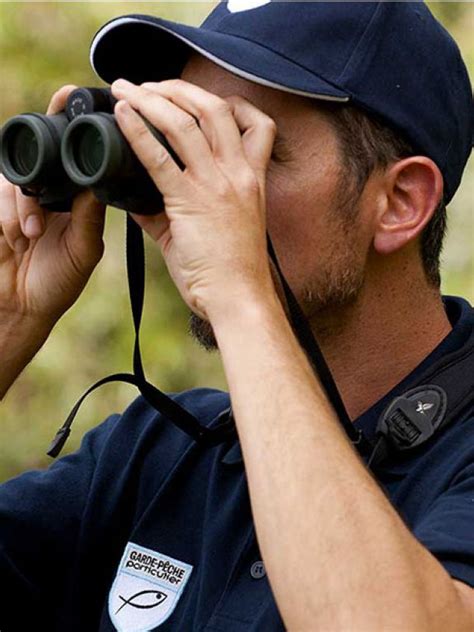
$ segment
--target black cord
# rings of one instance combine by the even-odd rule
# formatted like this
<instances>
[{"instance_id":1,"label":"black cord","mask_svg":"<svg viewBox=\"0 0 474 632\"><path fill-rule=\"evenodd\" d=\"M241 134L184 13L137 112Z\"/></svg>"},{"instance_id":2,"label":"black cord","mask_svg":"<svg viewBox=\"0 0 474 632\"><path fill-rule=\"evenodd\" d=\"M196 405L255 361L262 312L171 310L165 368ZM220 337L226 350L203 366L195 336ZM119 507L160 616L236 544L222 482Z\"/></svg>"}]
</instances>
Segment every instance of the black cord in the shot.
<instances>
[{"instance_id":1,"label":"black cord","mask_svg":"<svg viewBox=\"0 0 474 632\"><path fill-rule=\"evenodd\" d=\"M375 459L379 452L379 450L383 443L385 439L385 437L384 436L380 434L372 450L372 452L367 462L367 468L370 468Z\"/></svg>"},{"instance_id":2,"label":"black cord","mask_svg":"<svg viewBox=\"0 0 474 632\"><path fill-rule=\"evenodd\" d=\"M319 346L314 336L307 320L281 270L270 236L267 233L267 242L269 255L274 264L280 280L288 307L291 323L300 345L304 349L313 368L318 375L329 400L335 411L337 416L351 441L361 449L367 448L367 442L361 431L355 428L347 412L336 384Z\"/></svg>"},{"instance_id":3,"label":"black cord","mask_svg":"<svg viewBox=\"0 0 474 632\"><path fill-rule=\"evenodd\" d=\"M145 255L142 231L127 212L126 217L126 252L128 283L135 335L133 355L133 374L119 373L105 377L93 385L80 397L54 438L46 454L55 458L61 451L70 433L70 428L83 401L94 390L107 383L121 381L136 386L149 405L165 416L181 430L197 441L207 446L215 446L236 436L236 429L231 410L227 419L214 428L208 428L200 423L196 417L159 389L147 381L141 359L139 334L143 309L145 282ZM282 273L271 241L268 236L268 251L278 273L285 295L290 313L291 323L301 345L318 375L330 401L341 423L352 442L360 449L366 448L367 443L361 431L354 428L345 408L333 378L306 319Z\"/></svg>"},{"instance_id":4,"label":"black cord","mask_svg":"<svg viewBox=\"0 0 474 632\"><path fill-rule=\"evenodd\" d=\"M93 385L82 395L73 408L64 423L58 431L49 448L47 454L54 458L60 453L70 433L70 428L83 401L91 392L103 385L115 381L121 381L136 386L141 394L152 407L170 420L181 430L197 441L207 446L215 446L236 436L235 424L230 412L228 419L211 429L201 424L196 417L174 400L146 380L141 357L139 336L143 307L145 283L145 258L143 236L142 230L127 212L126 235L126 249L128 284L135 334L135 338L133 354L133 374L119 373L105 377Z\"/></svg>"}]
</instances>

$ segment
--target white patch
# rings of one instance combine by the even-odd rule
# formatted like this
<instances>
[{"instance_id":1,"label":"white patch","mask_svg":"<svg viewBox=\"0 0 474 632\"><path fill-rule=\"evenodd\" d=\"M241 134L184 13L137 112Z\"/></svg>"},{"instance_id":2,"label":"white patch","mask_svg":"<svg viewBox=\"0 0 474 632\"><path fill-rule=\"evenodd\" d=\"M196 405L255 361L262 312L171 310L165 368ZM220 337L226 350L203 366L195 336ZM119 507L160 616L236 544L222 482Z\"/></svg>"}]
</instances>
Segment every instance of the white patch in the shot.
<instances>
[{"instance_id":1,"label":"white patch","mask_svg":"<svg viewBox=\"0 0 474 632\"><path fill-rule=\"evenodd\" d=\"M231 13L235 13L252 9L268 4L272 0L228 0L227 8Z\"/></svg>"},{"instance_id":2,"label":"white patch","mask_svg":"<svg viewBox=\"0 0 474 632\"><path fill-rule=\"evenodd\" d=\"M192 566L157 552L129 542L126 547L119 566L116 577L109 594L109 601L108 605L110 617L118 632L145 632L162 624L173 612L192 571Z\"/></svg>"}]
</instances>

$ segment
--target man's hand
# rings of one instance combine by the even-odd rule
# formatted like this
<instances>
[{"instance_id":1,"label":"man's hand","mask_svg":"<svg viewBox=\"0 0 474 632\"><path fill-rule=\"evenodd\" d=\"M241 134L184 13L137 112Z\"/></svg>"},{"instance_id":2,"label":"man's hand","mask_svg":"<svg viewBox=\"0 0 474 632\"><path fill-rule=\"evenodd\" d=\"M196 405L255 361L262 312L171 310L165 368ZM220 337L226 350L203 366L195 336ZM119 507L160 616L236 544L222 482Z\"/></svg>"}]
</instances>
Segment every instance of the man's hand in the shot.
<instances>
[{"instance_id":1,"label":"man's hand","mask_svg":"<svg viewBox=\"0 0 474 632\"><path fill-rule=\"evenodd\" d=\"M48 213L38 205L37 198L24 196L19 188L0 176L0 312L4 319L8 314L15 317L20 315L50 322L58 319L75 301L103 253L102 238L105 206L98 202L90 191L82 192L74 201L71 213ZM52 98L46 114L52 115L63 110L68 96L76 86L63 86Z\"/></svg>"},{"instance_id":2,"label":"man's hand","mask_svg":"<svg viewBox=\"0 0 474 632\"><path fill-rule=\"evenodd\" d=\"M0 353L3 367L0 377L0 399L18 374L41 346L57 320L77 299L103 252L102 238L105 206L97 201L90 191L83 192L74 199L71 213L47 213L39 205L36 198L24 196L19 188L0 175ZM76 86L66 85L54 94L48 107L47 114L51 115L63 110L68 96Z\"/></svg>"},{"instance_id":3,"label":"man's hand","mask_svg":"<svg viewBox=\"0 0 474 632\"><path fill-rule=\"evenodd\" d=\"M145 83L140 86L117 80L112 86L113 95L120 100L115 107L115 114L120 128L163 195L166 213L155 216L134 216L135 221L159 244L171 275L182 296L192 310L201 316L212 320L212 310L220 310L242 298L274 291L266 251L265 212L265 174L272 150L276 127L274 121L241 97L220 98L180 79L158 83ZM154 138L134 109L163 133L185 166L183 171L178 167L164 147Z\"/></svg>"}]
</instances>

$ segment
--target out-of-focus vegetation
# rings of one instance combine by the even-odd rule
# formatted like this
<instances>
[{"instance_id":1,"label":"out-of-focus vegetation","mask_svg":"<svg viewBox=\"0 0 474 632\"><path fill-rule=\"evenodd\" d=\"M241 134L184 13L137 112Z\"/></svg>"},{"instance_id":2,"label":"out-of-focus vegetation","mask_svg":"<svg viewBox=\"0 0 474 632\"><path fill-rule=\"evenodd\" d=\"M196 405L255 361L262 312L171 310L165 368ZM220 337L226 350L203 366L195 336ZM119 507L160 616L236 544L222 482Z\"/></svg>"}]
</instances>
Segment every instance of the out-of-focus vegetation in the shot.
<instances>
[{"instance_id":1,"label":"out-of-focus vegetation","mask_svg":"<svg viewBox=\"0 0 474 632\"><path fill-rule=\"evenodd\" d=\"M133 332L128 300L124 254L124 212L112 209L107 214L105 256L79 301L60 321L46 345L17 381L1 405L0 442L0 481L28 468L46 465L50 460L44 455L50 440L78 397L87 386L107 373L130 370ZM198 25L213 4L193 2L177 3L8 2L0 2L0 125L12 115L27 111L44 111L52 93L65 83L80 85L102 85L89 66L88 51L91 39L101 25L113 17L130 13L146 13ZM142 328L142 351L148 377L164 390L173 391L201 385L223 387L225 383L218 357L204 352L187 336L187 311L170 281L155 249L148 244L147 284L144 322ZM474 166L472 158L462 186L450 207L450 231L445 250L444 292L464 295L474 301L473 262L473 232ZM113 384L102 388L84 403L67 446L67 452L76 449L85 431L98 423L112 412L120 412L136 394L132 386ZM432 8L457 40L474 78L474 5L470 3L431 3Z\"/></svg>"}]
</instances>

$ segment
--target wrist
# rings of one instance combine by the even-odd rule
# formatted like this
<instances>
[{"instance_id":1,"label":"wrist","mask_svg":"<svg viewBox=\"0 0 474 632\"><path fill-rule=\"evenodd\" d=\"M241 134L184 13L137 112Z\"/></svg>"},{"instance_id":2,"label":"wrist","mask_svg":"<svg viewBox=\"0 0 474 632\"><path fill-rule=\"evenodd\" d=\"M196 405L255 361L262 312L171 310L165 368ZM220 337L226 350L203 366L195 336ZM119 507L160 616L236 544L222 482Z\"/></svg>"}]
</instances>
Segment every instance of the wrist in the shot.
<instances>
[{"instance_id":1,"label":"wrist","mask_svg":"<svg viewBox=\"0 0 474 632\"><path fill-rule=\"evenodd\" d=\"M50 319L18 313L7 313L0 311L0 347L8 346L15 343L21 343L25 346L35 346L39 340L46 338L54 327L56 320Z\"/></svg>"},{"instance_id":2,"label":"wrist","mask_svg":"<svg viewBox=\"0 0 474 632\"><path fill-rule=\"evenodd\" d=\"M215 301L209 306L207 313L220 348L227 338L235 345L236 337L240 338L245 331L254 331L261 327L281 327L285 329L290 329L284 310L273 285L266 289L249 287L231 296L227 295L226 301Z\"/></svg>"},{"instance_id":3,"label":"wrist","mask_svg":"<svg viewBox=\"0 0 474 632\"><path fill-rule=\"evenodd\" d=\"M17 377L43 345L55 324L28 316L15 314L2 314L0 330L0 355L2 359L2 367L0 371L0 401Z\"/></svg>"}]
</instances>

